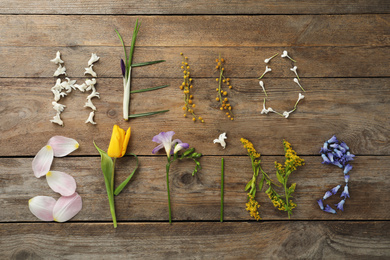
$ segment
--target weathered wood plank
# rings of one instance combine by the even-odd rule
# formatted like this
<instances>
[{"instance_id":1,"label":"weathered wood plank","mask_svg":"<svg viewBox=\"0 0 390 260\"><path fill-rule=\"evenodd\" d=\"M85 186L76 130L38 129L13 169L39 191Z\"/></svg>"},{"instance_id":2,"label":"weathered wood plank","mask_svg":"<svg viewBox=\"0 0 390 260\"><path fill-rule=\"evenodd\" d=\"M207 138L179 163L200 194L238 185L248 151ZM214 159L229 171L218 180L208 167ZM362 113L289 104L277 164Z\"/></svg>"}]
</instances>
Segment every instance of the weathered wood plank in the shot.
<instances>
[{"instance_id":1,"label":"weathered wood plank","mask_svg":"<svg viewBox=\"0 0 390 260\"><path fill-rule=\"evenodd\" d=\"M109 14L172 14L338 14L345 13L349 14L372 13L390 13L390 8L389 3L385 0L375 0L369 1L359 0L347 1L325 0L320 2L313 0L299 1L293 2L286 0L276 2L264 1L243 0L239 1L224 1L212 3L206 0L197 0L189 2L174 0L167 2L163 2L156 0L145 0L141 2L133 0L116 0L118 1L98 0L64 1L56 0L52 1L44 0L25 1L19 0L3 0L0 4L0 13L5 14L100 14L104 15Z\"/></svg>"},{"instance_id":2,"label":"weathered wood plank","mask_svg":"<svg viewBox=\"0 0 390 260\"><path fill-rule=\"evenodd\" d=\"M326 191L344 182L343 172L338 167L321 164L321 156L303 156L307 164L291 175L290 182L297 182L297 188L293 198L298 205L291 219L298 220L390 220L388 191L390 187L390 181L384 173L389 169L390 163L387 156L359 156L353 163L349 188L351 199L346 200L345 211L335 215L322 212L315 201L322 197ZM176 162L171 166L170 181L173 220L187 220L218 221L220 210L220 156L207 156L201 159L203 169L193 178L191 174L195 164L191 162ZM129 184L116 199L117 221L168 221L168 212L165 173L166 160L163 156L146 157L140 156L140 168ZM1 222L11 222L40 221L28 210L28 199L40 195L60 197L48 187L45 177L36 180L31 169L32 158L1 158L0 163L0 174L1 178L0 199L4 209L0 213ZM77 184L77 192L83 197L83 210L71 221L110 221L111 217L103 178L100 167L100 158L96 157L83 158L75 157L55 158L52 169L66 172L75 177ZM247 156L227 156L225 160L225 208L224 215L226 220L252 220L245 208L246 198L245 185L253 176L250 160ZM259 212L264 220L287 219L287 214L275 209L264 192L257 194L257 198L261 205ZM116 184L125 179L135 166L134 158L125 157L117 161ZM274 161L284 162L284 156L262 156L262 167L275 180ZM332 206L340 201L339 194L325 201Z\"/></svg>"},{"instance_id":3,"label":"weathered wood plank","mask_svg":"<svg viewBox=\"0 0 390 260\"><path fill-rule=\"evenodd\" d=\"M349 15L327 16L318 15L268 16L165 16L161 17L149 16L139 18L142 25L137 40L137 46L182 47L218 46L222 47L269 46L267 47L303 46L390 46L389 26L390 22L390 15L384 14L382 15L365 15L353 16ZM138 17L130 16L48 16L2 15L0 19L0 36L0 46L40 46L57 47L84 46L122 46L114 30L118 30L129 44L135 22Z\"/></svg>"},{"instance_id":4,"label":"weathered wood plank","mask_svg":"<svg viewBox=\"0 0 390 260\"><path fill-rule=\"evenodd\" d=\"M388 222L299 222L230 223L178 223L171 225L163 223L131 223L121 224L116 230L109 224L27 224L0 224L0 232L7 235L0 238L1 243L0 256L4 259L52 259L56 258L67 259L143 259L147 258L170 259L250 259L254 257L264 259L384 259L390 257L390 231Z\"/></svg>"},{"instance_id":5,"label":"weathered wood plank","mask_svg":"<svg viewBox=\"0 0 390 260\"><path fill-rule=\"evenodd\" d=\"M64 135L77 139L82 147L73 155L98 155L92 144L93 139L105 148L109 143L112 127L115 123L123 127L132 126L131 150L140 155L150 155L155 144L150 139L161 131L175 130L178 138L191 144L207 155L245 155L239 140L242 137L250 138L263 154L280 155L284 153L279 144L283 138L287 138L301 154L317 155L323 141L336 134L350 146L353 153L371 155L390 155L389 137L390 121L388 116L390 89L388 79L321 79L305 78L300 81L306 89L305 98L288 120L274 114L261 115L263 95L256 79L231 79L233 88L229 97L234 108L235 121L230 121L218 108L215 99L216 79L194 79L194 101L197 106L195 111L207 120L205 124L195 123L189 118L183 118L182 101L182 93L177 86L181 83L181 79L170 79L162 78L133 80L133 89L138 89L167 84L172 86L160 90L132 95L131 113L170 109L168 113L156 116L133 119L128 124L122 120L122 102L123 88L121 79L98 78L97 90L101 95L101 99L94 102L98 109L95 115L96 126L83 124L91 110L83 107L87 94L75 91L60 102L68 106L62 115L66 127L61 127L48 122L55 114L51 104L53 98L50 89L54 83L55 79L0 79L0 86L0 132L0 156L34 156L52 135ZM264 79L269 95L267 105L278 111L290 110L297 99L299 88L291 79L270 79ZM212 140L226 130L228 138L228 147L224 150L212 143Z\"/></svg>"},{"instance_id":6,"label":"weathered wood plank","mask_svg":"<svg viewBox=\"0 0 390 260\"><path fill-rule=\"evenodd\" d=\"M138 67L133 70L133 77L181 77L180 67L182 58L178 53L183 52L189 57L194 77L212 77L216 76L215 65L215 59L221 54L226 60L226 67L228 77L258 78L265 69L264 59L276 53L287 49L290 55L299 62L293 64L289 60L280 58L273 60L269 65L274 72L266 76L279 77L291 77L290 66L298 65L300 77L389 77L390 73L387 68L390 63L390 56L383 53L389 52L389 47L293 47L289 48L261 47L177 47L138 47L135 52L134 63L163 59L167 62L152 66ZM57 51L61 51L69 77L84 77L84 70L92 53L97 53L102 59L93 67L99 77L121 77L120 59L124 57L122 47L74 47L68 48L46 47L0 47L0 73L0 77L52 77L57 66L49 61L54 58Z\"/></svg>"}]
</instances>

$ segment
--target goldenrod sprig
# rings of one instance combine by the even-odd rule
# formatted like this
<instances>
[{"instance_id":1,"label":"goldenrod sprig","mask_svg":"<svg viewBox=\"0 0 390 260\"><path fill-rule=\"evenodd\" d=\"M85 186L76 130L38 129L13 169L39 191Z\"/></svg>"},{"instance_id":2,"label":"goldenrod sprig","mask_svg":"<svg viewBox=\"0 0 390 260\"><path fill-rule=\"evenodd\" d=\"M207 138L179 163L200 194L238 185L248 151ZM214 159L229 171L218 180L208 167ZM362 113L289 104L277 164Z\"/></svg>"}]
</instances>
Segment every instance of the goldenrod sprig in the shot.
<instances>
[{"instance_id":1,"label":"goldenrod sprig","mask_svg":"<svg viewBox=\"0 0 390 260\"><path fill-rule=\"evenodd\" d=\"M205 122L203 118L201 116L197 116L194 111L194 109L196 106L193 100L194 98L193 93L192 95L191 91L193 88L193 80L191 77L190 67L188 61L188 57L187 57L183 55L185 54L181 53L180 54L183 58L181 69L183 70L183 80L182 84L179 88L183 90L184 96L183 96L185 104L183 107L184 112L184 117L187 117L187 112L191 114L193 118L191 119L195 122L198 120L203 123Z\"/></svg>"}]
</instances>

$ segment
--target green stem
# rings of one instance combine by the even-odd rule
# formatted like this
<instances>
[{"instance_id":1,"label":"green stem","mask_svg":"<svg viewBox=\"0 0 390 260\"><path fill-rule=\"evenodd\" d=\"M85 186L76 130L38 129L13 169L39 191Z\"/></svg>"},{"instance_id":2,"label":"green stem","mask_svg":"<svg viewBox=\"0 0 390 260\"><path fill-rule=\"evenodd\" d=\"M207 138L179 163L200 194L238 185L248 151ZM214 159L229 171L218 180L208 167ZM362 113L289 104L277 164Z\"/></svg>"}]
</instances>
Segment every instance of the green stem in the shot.
<instances>
[{"instance_id":1,"label":"green stem","mask_svg":"<svg viewBox=\"0 0 390 260\"><path fill-rule=\"evenodd\" d=\"M288 217L290 220L290 212L289 203L289 199L287 189L287 179L285 179L283 186L284 186L286 201L286 208L288 213Z\"/></svg>"},{"instance_id":2,"label":"green stem","mask_svg":"<svg viewBox=\"0 0 390 260\"><path fill-rule=\"evenodd\" d=\"M167 189L168 199L169 215L169 223L172 223L171 210L170 192L169 183L169 175L170 163L171 163L169 160L166 166L166 175Z\"/></svg>"},{"instance_id":3,"label":"green stem","mask_svg":"<svg viewBox=\"0 0 390 260\"><path fill-rule=\"evenodd\" d=\"M109 198L110 210L112 216L114 228L118 227L117 226L117 223L115 210L114 193L113 194L114 190L113 188L114 186L114 176L115 168L116 158L114 158L113 163L111 179L111 186Z\"/></svg>"},{"instance_id":4,"label":"green stem","mask_svg":"<svg viewBox=\"0 0 390 260\"><path fill-rule=\"evenodd\" d=\"M223 222L224 205L224 158L221 158L221 201L220 218L220 222Z\"/></svg>"}]
</instances>

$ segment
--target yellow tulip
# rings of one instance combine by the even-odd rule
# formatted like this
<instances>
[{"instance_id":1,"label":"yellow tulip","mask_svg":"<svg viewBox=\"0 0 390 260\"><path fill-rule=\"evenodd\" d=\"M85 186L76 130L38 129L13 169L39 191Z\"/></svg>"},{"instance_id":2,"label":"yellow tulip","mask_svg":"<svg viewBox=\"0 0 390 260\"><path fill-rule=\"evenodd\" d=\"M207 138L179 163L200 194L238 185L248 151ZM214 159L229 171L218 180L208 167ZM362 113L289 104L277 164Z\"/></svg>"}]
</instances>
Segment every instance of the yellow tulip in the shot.
<instances>
[{"instance_id":1,"label":"yellow tulip","mask_svg":"<svg viewBox=\"0 0 390 260\"><path fill-rule=\"evenodd\" d=\"M107 153L109 157L119 158L124 156L126 152L127 146L130 138L131 132L131 128L129 127L126 132L117 125L114 125L112 134L109 146Z\"/></svg>"}]
</instances>

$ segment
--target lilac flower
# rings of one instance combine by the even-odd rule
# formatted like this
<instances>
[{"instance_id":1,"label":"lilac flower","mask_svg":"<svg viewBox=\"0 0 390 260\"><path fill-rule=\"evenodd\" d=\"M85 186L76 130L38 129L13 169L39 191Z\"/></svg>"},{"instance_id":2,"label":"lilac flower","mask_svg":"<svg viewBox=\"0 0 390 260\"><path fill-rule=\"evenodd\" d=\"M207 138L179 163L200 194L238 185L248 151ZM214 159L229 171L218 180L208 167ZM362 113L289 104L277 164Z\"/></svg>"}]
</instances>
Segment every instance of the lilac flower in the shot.
<instances>
[{"instance_id":1,"label":"lilac flower","mask_svg":"<svg viewBox=\"0 0 390 260\"><path fill-rule=\"evenodd\" d=\"M179 151L183 149L185 149L189 148L189 144L187 143L179 143L175 146L174 151L173 153L175 154Z\"/></svg>"},{"instance_id":2,"label":"lilac flower","mask_svg":"<svg viewBox=\"0 0 390 260\"><path fill-rule=\"evenodd\" d=\"M324 161L321 163L330 164L331 164L331 161L329 160L325 154L321 154L321 158L322 157Z\"/></svg>"},{"instance_id":3,"label":"lilac flower","mask_svg":"<svg viewBox=\"0 0 390 260\"><path fill-rule=\"evenodd\" d=\"M336 211L327 204L325 207L324 211L330 213L336 214Z\"/></svg>"},{"instance_id":4,"label":"lilac flower","mask_svg":"<svg viewBox=\"0 0 390 260\"><path fill-rule=\"evenodd\" d=\"M341 186L342 185L339 185L337 186L332 189L331 190L332 194L335 195Z\"/></svg>"},{"instance_id":5,"label":"lilac flower","mask_svg":"<svg viewBox=\"0 0 390 260\"><path fill-rule=\"evenodd\" d=\"M338 207L336 208L342 211L343 211L343 206L345 202L345 199L342 200L337 204L334 205Z\"/></svg>"},{"instance_id":6,"label":"lilac flower","mask_svg":"<svg viewBox=\"0 0 390 260\"><path fill-rule=\"evenodd\" d=\"M326 142L331 143L337 143L338 141L335 135L333 136L331 137L333 138L331 138Z\"/></svg>"},{"instance_id":7,"label":"lilac flower","mask_svg":"<svg viewBox=\"0 0 390 260\"><path fill-rule=\"evenodd\" d=\"M317 200L317 202L319 206L321 209L322 210L324 210L323 202L322 199L318 199L320 200Z\"/></svg>"},{"instance_id":8,"label":"lilac flower","mask_svg":"<svg viewBox=\"0 0 390 260\"><path fill-rule=\"evenodd\" d=\"M325 200L331 196L332 196L332 192L331 191L327 191L323 197L323 200Z\"/></svg>"},{"instance_id":9,"label":"lilac flower","mask_svg":"<svg viewBox=\"0 0 390 260\"><path fill-rule=\"evenodd\" d=\"M348 175L344 175L345 182L348 183L350 176Z\"/></svg>"},{"instance_id":10,"label":"lilac flower","mask_svg":"<svg viewBox=\"0 0 390 260\"><path fill-rule=\"evenodd\" d=\"M344 169L344 175L348 173L352 168L353 167L349 164L347 164Z\"/></svg>"},{"instance_id":11,"label":"lilac flower","mask_svg":"<svg viewBox=\"0 0 390 260\"><path fill-rule=\"evenodd\" d=\"M342 147L347 150L349 150L349 148L346 144L345 142L341 142L340 145Z\"/></svg>"},{"instance_id":12,"label":"lilac flower","mask_svg":"<svg viewBox=\"0 0 390 260\"><path fill-rule=\"evenodd\" d=\"M121 59L121 68L123 77L125 77L126 67L124 63L123 59Z\"/></svg>"},{"instance_id":13,"label":"lilac flower","mask_svg":"<svg viewBox=\"0 0 390 260\"><path fill-rule=\"evenodd\" d=\"M153 149L152 153L154 154L157 153L160 149L164 148L166 152L168 159L173 153L173 147L175 147L175 143L176 144L180 145L177 149L175 148L175 152L176 152L183 148L188 148L188 144L184 143L182 143L182 141L178 139L176 139L172 141L172 136L176 133L172 131L167 131L169 132L162 132L157 135L153 137L152 141L158 143L159 143L159 145Z\"/></svg>"},{"instance_id":14,"label":"lilac flower","mask_svg":"<svg viewBox=\"0 0 390 260\"><path fill-rule=\"evenodd\" d=\"M341 195L340 197L341 197L348 198L346 197L350 198L349 191L348 190L348 186L347 184L344 188L344 190Z\"/></svg>"}]
</instances>

